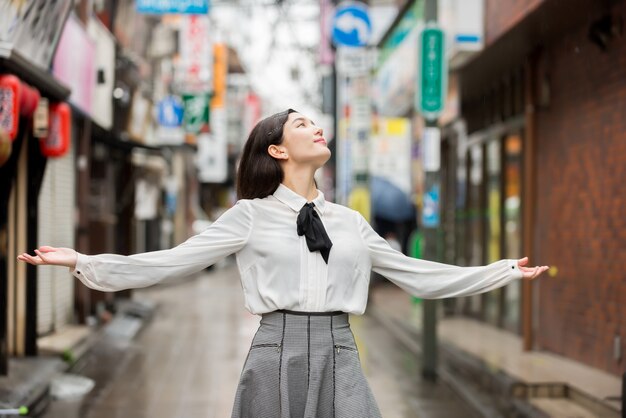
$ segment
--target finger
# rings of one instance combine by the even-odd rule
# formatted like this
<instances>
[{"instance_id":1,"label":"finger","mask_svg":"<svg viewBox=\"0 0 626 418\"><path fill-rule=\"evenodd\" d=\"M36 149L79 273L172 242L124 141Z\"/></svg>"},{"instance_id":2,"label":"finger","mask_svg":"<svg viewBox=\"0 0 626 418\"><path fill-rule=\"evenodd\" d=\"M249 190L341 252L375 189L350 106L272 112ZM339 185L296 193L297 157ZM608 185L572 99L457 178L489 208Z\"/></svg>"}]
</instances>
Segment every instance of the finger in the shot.
<instances>
[{"instance_id":1,"label":"finger","mask_svg":"<svg viewBox=\"0 0 626 418\"><path fill-rule=\"evenodd\" d=\"M518 260L519 267L520 266L525 266L528 262L528 257L524 257Z\"/></svg>"},{"instance_id":2,"label":"finger","mask_svg":"<svg viewBox=\"0 0 626 418\"><path fill-rule=\"evenodd\" d=\"M536 270L536 266L535 268L525 268L524 271L524 277L531 280L535 277Z\"/></svg>"},{"instance_id":3,"label":"finger","mask_svg":"<svg viewBox=\"0 0 626 418\"><path fill-rule=\"evenodd\" d=\"M41 246L40 245L39 250L46 252L52 251L56 251L57 249L57 248L50 246Z\"/></svg>"},{"instance_id":4,"label":"finger","mask_svg":"<svg viewBox=\"0 0 626 418\"><path fill-rule=\"evenodd\" d=\"M40 258L42 260L45 262L49 262L48 261L42 254L38 249L33 250L35 251L35 252Z\"/></svg>"},{"instance_id":5,"label":"finger","mask_svg":"<svg viewBox=\"0 0 626 418\"><path fill-rule=\"evenodd\" d=\"M24 253L23 256L26 260L24 260L28 262L31 264L36 265L40 264L40 260L38 257L34 257L26 253Z\"/></svg>"}]
</instances>

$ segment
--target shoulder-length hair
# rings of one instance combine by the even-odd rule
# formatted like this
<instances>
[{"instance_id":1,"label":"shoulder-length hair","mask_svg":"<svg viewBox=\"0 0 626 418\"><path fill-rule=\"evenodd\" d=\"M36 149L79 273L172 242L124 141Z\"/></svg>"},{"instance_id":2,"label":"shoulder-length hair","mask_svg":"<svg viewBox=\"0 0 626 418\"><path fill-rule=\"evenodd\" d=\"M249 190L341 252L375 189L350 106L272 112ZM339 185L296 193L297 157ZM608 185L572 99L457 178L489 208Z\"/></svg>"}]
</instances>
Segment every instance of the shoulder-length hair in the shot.
<instances>
[{"instance_id":1,"label":"shoulder-length hair","mask_svg":"<svg viewBox=\"0 0 626 418\"><path fill-rule=\"evenodd\" d=\"M268 146L273 145L280 145L283 141L283 128L288 119L289 113L297 113L292 109L272 115L260 121L252 130L244 146L238 168L236 186L238 199L246 199L263 198L274 193L277 188L284 178L284 174L279 162L268 154Z\"/></svg>"}]
</instances>

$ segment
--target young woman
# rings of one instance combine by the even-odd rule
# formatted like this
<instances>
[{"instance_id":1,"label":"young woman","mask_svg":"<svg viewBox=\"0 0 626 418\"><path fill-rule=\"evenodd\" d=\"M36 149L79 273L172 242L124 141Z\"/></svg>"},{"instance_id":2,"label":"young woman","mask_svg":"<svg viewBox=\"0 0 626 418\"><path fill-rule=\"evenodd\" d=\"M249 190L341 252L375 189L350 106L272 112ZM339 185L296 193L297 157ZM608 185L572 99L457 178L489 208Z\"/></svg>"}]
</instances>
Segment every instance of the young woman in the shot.
<instances>
[{"instance_id":1,"label":"young woman","mask_svg":"<svg viewBox=\"0 0 626 418\"><path fill-rule=\"evenodd\" d=\"M262 120L252 131L245 145L238 172L237 190L239 201L206 230L172 249L126 256L110 254L85 255L68 248L40 247L34 256L24 253L18 259L35 265L50 264L70 267L70 272L91 289L111 291L149 286L169 277L186 275L199 271L232 253L236 255L247 310L262 317L242 371L232 414L232 418L380 418L380 412L364 377L347 314L363 314L366 306L370 269L378 272L411 294L423 298L444 298L472 295L495 289L518 279L533 279L546 270L547 266L526 268L527 258L501 260L486 266L460 267L411 258L391 248L357 211L326 201L314 180L314 172L331 157L322 130L306 117L290 109Z\"/></svg>"}]
</instances>

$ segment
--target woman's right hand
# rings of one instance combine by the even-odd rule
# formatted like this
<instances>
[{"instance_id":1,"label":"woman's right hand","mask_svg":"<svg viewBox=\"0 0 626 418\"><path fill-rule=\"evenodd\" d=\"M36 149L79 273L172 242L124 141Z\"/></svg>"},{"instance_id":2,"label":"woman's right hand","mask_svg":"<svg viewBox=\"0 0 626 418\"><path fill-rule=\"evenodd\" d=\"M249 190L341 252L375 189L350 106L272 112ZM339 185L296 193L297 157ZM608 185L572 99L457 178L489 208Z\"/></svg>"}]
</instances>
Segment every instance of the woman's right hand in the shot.
<instances>
[{"instance_id":1,"label":"woman's right hand","mask_svg":"<svg viewBox=\"0 0 626 418\"><path fill-rule=\"evenodd\" d=\"M17 258L18 260L26 262L33 265L50 265L67 266L74 270L77 260L77 252L70 248L42 246L34 250L37 256L32 256L26 253L21 254Z\"/></svg>"}]
</instances>

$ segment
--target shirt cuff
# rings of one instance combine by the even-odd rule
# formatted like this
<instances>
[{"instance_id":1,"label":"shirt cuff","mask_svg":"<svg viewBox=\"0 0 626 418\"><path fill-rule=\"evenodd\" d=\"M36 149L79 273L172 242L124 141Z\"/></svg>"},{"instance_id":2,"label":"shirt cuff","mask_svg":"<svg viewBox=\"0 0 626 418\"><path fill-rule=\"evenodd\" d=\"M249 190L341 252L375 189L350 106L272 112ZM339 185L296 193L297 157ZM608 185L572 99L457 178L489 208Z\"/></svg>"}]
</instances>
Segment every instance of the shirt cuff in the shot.
<instances>
[{"instance_id":1,"label":"shirt cuff","mask_svg":"<svg viewBox=\"0 0 626 418\"><path fill-rule=\"evenodd\" d=\"M74 269L70 269L70 273L75 277L79 279L83 279L84 277L84 272L87 264L89 260L88 261L88 256L81 253L77 252L77 260Z\"/></svg>"},{"instance_id":2,"label":"shirt cuff","mask_svg":"<svg viewBox=\"0 0 626 418\"><path fill-rule=\"evenodd\" d=\"M522 279L523 278L523 274L519 267L517 259L509 259L507 260L509 267L509 269L511 273L514 277L518 279Z\"/></svg>"}]
</instances>

